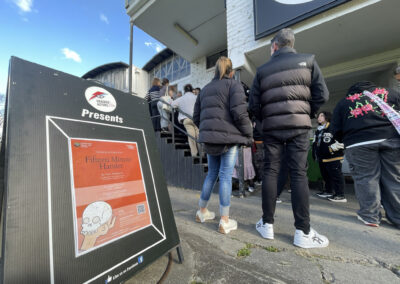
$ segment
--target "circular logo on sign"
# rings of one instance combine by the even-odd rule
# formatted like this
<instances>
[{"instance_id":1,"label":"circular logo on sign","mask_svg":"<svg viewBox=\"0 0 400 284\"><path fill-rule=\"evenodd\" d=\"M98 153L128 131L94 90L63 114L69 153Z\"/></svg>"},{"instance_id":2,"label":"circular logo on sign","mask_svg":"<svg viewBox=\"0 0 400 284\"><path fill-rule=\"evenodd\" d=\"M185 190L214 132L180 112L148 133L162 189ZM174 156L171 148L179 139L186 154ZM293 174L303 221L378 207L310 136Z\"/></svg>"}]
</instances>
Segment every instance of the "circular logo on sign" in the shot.
<instances>
[{"instance_id":1,"label":"circular logo on sign","mask_svg":"<svg viewBox=\"0 0 400 284\"><path fill-rule=\"evenodd\" d=\"M96 109L103 112L111 112L115 110L117 104L115 99L111 93L104 89L99 87L94 87L94 86L86 89L85 94L86 99L88 103Z\"/></svg>"},{"instance_id":2,"label":"circular logo on sign","mask_svg":"<svg viewBox=\"0 0 400 284\"><path fill-rule=\"evenodd\" d=\"M282 4L293 5L297 4L301 4L313 1L315 0L275 0L275 1L280 3Z\"/></svg>"}]
</instances>

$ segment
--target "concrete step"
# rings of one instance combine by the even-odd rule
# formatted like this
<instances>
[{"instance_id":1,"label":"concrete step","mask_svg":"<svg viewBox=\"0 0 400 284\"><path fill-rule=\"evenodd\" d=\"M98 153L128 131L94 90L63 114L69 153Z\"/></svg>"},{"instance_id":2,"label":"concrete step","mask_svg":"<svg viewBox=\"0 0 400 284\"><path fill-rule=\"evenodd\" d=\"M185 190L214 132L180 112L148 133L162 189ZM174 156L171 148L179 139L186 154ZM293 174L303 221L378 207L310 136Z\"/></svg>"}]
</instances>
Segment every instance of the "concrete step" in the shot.
<instances>
[{"instance_id":1,"label":"concrete step","mask_svg":"<svg viewBox=\"0 0 400 284\"><path fill-rule=\"evenodd\" d=\"M187 143L187 139L186 138L178 137L179 138L175 138L175 143ZM167 143L169 143L169 144L173 142L173 139L171 138L167 138Z\"/></svg>"},{"instance_id":2,"label":"concrete step","mask_svg":"<svg viewBox=\"0 0 400 284\"><path fill-rule=\"evenodd\" d=\"M201 160L200 157L193 157L193 163L196 164L207 164L207 158L205 157L204 156Z\"/></svg>"},{"instance_id":3,"label":"concrete step","mask_svg":"<svg viewBox=\"0 0 400 284\"><path fill-rule=\"evenodd\" d=\"M189 144L185 143L175 143L175 149L190 149Z\"/></svg>"}]
</instances>

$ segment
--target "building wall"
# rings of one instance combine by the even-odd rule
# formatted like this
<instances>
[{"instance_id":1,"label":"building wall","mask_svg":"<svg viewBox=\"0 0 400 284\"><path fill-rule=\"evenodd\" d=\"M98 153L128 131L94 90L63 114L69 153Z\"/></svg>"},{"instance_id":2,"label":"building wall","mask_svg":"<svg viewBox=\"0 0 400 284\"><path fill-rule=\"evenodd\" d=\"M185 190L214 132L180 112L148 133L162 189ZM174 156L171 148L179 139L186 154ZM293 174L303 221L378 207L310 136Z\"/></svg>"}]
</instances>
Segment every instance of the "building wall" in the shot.
<instances>
[{"instance_id":1,"label":"building wall","mask_svg":"<svg viewBox=\"0 0 400 284\"><path fill-rule=\"evenodd\" d=\"M178 91L182 91L183 92L184 85L187 84L191 84L194 88L198 87L202 88L211 81L214 76L215 68L206 69L206 57L203 57L191 63L191 73L190 75L175 82L172 82L172 84L177 84L178 86Z\"/></svg>"},{"instance_id":2,"label":"building wall","mask_svg":"<svg viewBox=\"0 0 400 284\"><path fill-rule=\"evenodd\" d=\"M107 86L110 87L126 92L128 90L127 73L127 69L125 68L117 68L119 69L115 69L98 74L98 75L91 79L100 81L101 82Z\"/></svg>"},{"instance_id":3,"label":"building wall","mask_svg":"<svg viewBox=\"0 0 400 284\"><path fill-rule=\"evenodd\" d=\"M104 72L90 79L101 81L105 85L125 92L129 92L129 68L118 68L108 71ZM147 93L148 89L148 76L147 72L141 69L134 66L132 73L132 81L133 93L141 97L145 97Z\"/></svg>"},{"instance_id":4,"label":"building wall","mask_svg":"<svg viewBox=\"0 0 400 284\"><path fill-rule=\"evenodd\" d=\"M253 0L226 0L227 26L227 36L228 56L232 59L233 67L236 68L245 65L250 65L249 68L255 72L255 67L251 65L251 62L246 62L245 53L265 45L269 43L270 37L263 38L259 40L255 41L254 36L254 23Z\"/></svg>"},{"instance_id":5,"label":"building wall","mask_svg":"<svg viewBox=\"0 0 400 284\"><path fill-rule=\"evenodd\" d=\"M133 93L138 96L144 98L146 95L148 91L148 78L149 76L147 72L139 68L135 67L133 67L132 74L132 83ZM129 69L127 69L127 79L129 76Z\"/></svg>"}]
</instances>

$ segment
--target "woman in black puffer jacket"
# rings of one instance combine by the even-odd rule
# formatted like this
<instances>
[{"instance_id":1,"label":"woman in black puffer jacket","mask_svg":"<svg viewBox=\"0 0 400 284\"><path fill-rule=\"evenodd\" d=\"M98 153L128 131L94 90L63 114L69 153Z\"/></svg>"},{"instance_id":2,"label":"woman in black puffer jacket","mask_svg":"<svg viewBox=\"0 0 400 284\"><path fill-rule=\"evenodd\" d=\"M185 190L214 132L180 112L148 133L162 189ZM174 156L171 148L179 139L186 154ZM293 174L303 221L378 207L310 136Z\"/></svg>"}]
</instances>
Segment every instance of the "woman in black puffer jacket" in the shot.
<instances>
[{"instance_id":1,"label":"woman in black puffer jacket","mask_svg":"<svg viewBox=\"0 0 400 284\"><path fill-rule=\"evenodd\" d=\"M196 214L196 221L201 222L215 218L215 214L207 209L207 205L214 185L219 174L219 187L220 209L221 219L219 225L219 232L226 234L233 230L237 229L237 223L234 219L229 219L229 211L232 186L232 175L238 152L238 145L243 144L247 145L251 143L252 139L252 127L248 114L245 94L242 85L238 82L232 79L233 73L231 59L222 57L217 60L215 75L214 79L202 89L200 94L198 95L193 114L194 122L199 128L199 142L204 144L204 150L207 154L208 162L208 173L203 185L202 191L199 203L200 209Z\"/></svg>"}]
</instances>

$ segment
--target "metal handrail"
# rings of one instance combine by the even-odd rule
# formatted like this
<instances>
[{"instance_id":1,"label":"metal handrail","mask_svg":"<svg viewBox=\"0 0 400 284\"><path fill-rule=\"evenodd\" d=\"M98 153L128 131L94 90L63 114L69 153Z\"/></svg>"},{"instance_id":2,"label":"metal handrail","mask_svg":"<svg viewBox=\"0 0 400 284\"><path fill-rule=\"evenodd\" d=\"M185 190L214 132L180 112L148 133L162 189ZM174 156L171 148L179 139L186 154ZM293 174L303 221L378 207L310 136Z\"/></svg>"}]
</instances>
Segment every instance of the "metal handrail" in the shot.
<instances>
[{"instance_id":1,"label":"metal handrail","mask_svg":"<svg viewBox=\"0 0 400 284\"><path fill-rule=\"evenodd\" d=\"M243 146L240 146L239 149L238 157L239 163L238 172L239 188L239 197L245 197L246 193L244 189L244 167L243 150ZM175 110L176 110L189 118L193 121L193 117L183 111L178 107L174 107L170 104L160 99L154 99L156 100L152 100L148 103L156 101L159 102L159 101L169 106L172 110L172 120L173 121L169 120L172 124L173 128L175 128L181 131L186 134L189 138L191 138L199 144L204 144L199 142L198 141L198 140L179 127L174 123L174 118ZM202 147L200 147L199 152L200 159L200 163L202 163L203 154ZM175 143L175 135L173 130L172 132L172 141L174 145ZM151 116L151 118L160 117L164 119L162 115L160 114L161 115Z\"/></svg>"},{"instance_id":2,"label":"metal handrail","mask_svg":"<svg viewBox=\"0 0 400 284\"><path fill-rule=\"evenodd\" d=\"M196 138L191 135L185 130L176 125L175 124L174 117L176 109L177 111L193 121L193 117L180 109L179 107L174 107L170 104L164 101L159 98L159 99L152 100L148 103L156 101L158 102L156 103L161 102L167 105L171 108L172 112L172 120L167 120L172 124L173 128L175 128L182 132L187 136L193 140L198 144L202 144ZM199 152L200 162L202 162L203 155L203 151L201 146L198 150ZM173 130L172 133L172 143L175 144L175 134ZM151 116L151 118L159 117L162 119L166 119L160 114L161 115Z\"/></svg>"}]
</instances>

